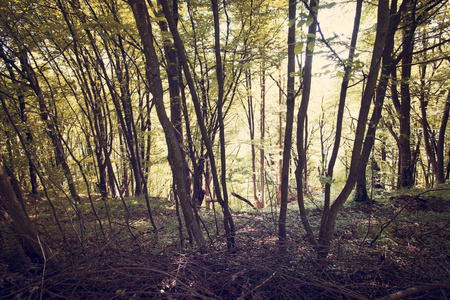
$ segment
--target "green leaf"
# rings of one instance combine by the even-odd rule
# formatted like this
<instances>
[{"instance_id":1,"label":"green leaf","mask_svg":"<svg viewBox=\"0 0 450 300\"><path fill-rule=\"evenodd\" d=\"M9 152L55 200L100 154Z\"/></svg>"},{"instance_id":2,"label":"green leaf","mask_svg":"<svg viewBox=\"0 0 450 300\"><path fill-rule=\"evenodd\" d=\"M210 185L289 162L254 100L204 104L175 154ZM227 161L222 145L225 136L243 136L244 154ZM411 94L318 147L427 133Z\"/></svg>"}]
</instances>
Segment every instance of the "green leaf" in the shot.
<instances>
[{"instance_id":1,"label":"green leaf","mask_svg":"<svg viewBox=\"0 0 450 300\"><path fill-rule=\"evenodd\" d=\"M306 22L306 26L308 27L311 26L312 22L313 24L314 18L313 17L309 17Z\"/></svg>"},{"instance_id":2,"label":"green leaf","mask_svg":"<svg viewBox=\"0 0 450 300\"><path fill-rule=\"evenodd\" d=\"M333 2L329 3L317 6L318 9L329 9L334 7L337 3L336 2Z\"/></svg>"},{"instance_id":3,"label":"green leaf","mask_svg":"<svg viewBox=\"0 0 450 300\"><path fill-rule=\"evenodd\" d=\"M309 42L308 42L307 46L308 50L312 52L314 50L315 42L313 41Z\"/></svg>"},{"instance_id":4,"label":"green leaf","mask_svg":"<svg viewBox=\"0 0 450 300\"><path fill-rule=\"evenodd\" d=\"M304 19L299 19L301 20L297 23L297 27L302 27L306 22L306 20Z\"/></svg>"},{"instance_id":5,"label":"green leaf","mask_svg":"<svg viewBox=\"0 0 450 300\"><path fill-rule=\"evenodd\" d=\"M290 20L289 21L288 27L291 27L295 24L296 20L295 18Z\"/></svg>"},{"instance_id":6,"label":"green leaf","mask_svg":"<svg viewBox=\"0 0 450 300\"><path fill-rule=\"evenodd\" d=\"M301 53L303 49L303 43L297 43L295 46L294 51L295 55L297 55L301 54Z\"/></svg>"}]
</instances>

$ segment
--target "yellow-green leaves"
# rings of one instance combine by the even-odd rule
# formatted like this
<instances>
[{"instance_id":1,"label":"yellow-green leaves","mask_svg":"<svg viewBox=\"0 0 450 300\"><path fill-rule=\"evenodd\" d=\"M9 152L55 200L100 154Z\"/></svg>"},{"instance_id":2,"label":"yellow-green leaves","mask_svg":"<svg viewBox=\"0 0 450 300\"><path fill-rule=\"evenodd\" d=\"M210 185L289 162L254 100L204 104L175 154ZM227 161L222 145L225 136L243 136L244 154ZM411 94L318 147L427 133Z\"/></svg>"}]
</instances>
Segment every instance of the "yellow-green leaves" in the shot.
<instances>
[{"instance_id":1,"label":"yellow-green leaves","mask_svg":"<svg viewBox=\"0 0 450 300\"><path fill-rule=\"evenodd\" d=\"M295 55L298 55L302 53L304 44L302 43L304 42L298 42L300 43L296 43L295 46L294 51Z\"/></svg>"},{"instance_id":2,"label":"yellow-green leaves","mask_svg":"<svg viewBox=\"0 0 450 300\"><path fill-rule=\"evenodd\" d=\"M291 19L290 21L289 19L288 27L291 27L295 24L296 20L297 19Z\"/></svg>"},{"instance_id":3,"label":"yellow-green leaves","mask_svg":"<svg viewBox=\"0 0 450 300\"><path fill-rule=\"evenodd\" d=\"M308 17L308 19L306 21L306 26L309 27L314 22L314 18L312 17Z\"/></svg>"}]
</instances>

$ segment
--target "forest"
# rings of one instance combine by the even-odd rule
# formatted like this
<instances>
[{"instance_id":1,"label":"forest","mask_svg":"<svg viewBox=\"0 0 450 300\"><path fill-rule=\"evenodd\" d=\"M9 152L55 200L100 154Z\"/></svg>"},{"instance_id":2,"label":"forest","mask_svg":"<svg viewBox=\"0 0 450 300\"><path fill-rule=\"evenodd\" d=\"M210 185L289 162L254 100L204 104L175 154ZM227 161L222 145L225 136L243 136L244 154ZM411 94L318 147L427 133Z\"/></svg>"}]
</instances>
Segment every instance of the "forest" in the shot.
<instances>
[{"instance_id":1,"label":"forest","mask_svg":"<svg viewBox=\"0 0 450 300\"><path fill-rule=\"evenodd\" d=\"M445 0L0 0L0 299L448 299L450 295L450 126L450 3Z\"/></svg>"}]
</instances>

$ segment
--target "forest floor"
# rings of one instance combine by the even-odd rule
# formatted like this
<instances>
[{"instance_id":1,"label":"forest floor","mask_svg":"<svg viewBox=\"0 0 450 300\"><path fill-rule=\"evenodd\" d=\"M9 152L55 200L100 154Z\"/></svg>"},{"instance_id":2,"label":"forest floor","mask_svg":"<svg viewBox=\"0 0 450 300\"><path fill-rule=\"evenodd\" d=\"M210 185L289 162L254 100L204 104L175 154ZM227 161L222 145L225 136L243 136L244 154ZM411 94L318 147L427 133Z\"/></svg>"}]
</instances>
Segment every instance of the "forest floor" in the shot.
<instances>
[{"instance_id":1,"label":"forest floor","mask_svg":"<svg viewBox=\"0 0 450 300\"><path fill-rule=\"evenodd\" d=\"M53 265L21 260L11 236L4 232L0 250L0 299L144 299L151 298L174 299L373 299L390 296L384 299L448 299L450 295L450 189L447 185L443 190L423 193L410 191L398 194L378 194L373 203L348 202L339 215L336 234L328 257L320 261L306 238L300 219L296 203L290 203L287 224L289 238L286 251L280 253L277 235L278 210L274 205L261 210L233 211L236 228L236 247L232 250L226 249L220 212L216 216L212 210L200 209L200 216L207 230L208 252L202 253L189 244L186 236L181 247L176 209L153 198L152 213L158 228L158 235L153 234L144 199L125 199L130 213L129 228L126 224L126 214L120 200L108 200L107 211L102 200L94 200L96 210L102 222L104 236L87 200L78 206L83 213L76 218L62 199L55 201L56 212L65 236L65 242L49 207L44 200L28 198L28 207L31 218L37 225L44 239L54 251L58 263ZM312 203L309 213L313 227L317 229L322 211Z\"/></svg>"}]
</instances>

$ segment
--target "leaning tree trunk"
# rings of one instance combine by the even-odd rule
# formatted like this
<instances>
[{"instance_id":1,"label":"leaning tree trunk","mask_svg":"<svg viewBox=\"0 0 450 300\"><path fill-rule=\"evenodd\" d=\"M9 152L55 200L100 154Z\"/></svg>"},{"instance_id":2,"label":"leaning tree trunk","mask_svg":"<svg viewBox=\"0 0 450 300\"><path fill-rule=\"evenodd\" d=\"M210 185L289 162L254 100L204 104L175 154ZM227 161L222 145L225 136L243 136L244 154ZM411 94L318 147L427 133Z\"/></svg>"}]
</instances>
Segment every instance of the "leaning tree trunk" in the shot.
<instances>
[{"instance_id":1,"label":"leaning tree trunk","mask_svg":"<svg viewBox=\"0 0 450 300\"><path fill-rule=\"evenodd\" d=\"M0 218L3 219L13 232L20 245L22 246L27 256L31 258L37 258L43 262L56 263L56 259L51 254L51 250L41 238L38 232L24 210L22 208L11 185L9 177L6 170L1 151L0 153Z\"/></svg>"},{"instance_id":2,"label":"leaning tree trunk","mask_svg":"<svg viewBox=\"0 0 450 300\"><path fill-rule=\"evenodd\" d=\"M361 161L363 153L367 152L368 147L363 151L363 147L368 118L372 100L375 94L375 89L377 82L381 62L381 58L385 48L387 34L388 32L388 24L384 21L389 18L389 0L380 0L378 6L378 18L376 34L371 62L370 67L370 71L367 80L367 84L362 98L352 153L349 174L346 182L340 193L327 212L324 213L320 228L318 253L320 257L325 257L328 253L334 231L337 216L341 208L348 198L356 182L357 177L360 165L366 163ZM369 128L376 129L376 124L372 124Z\"/></svg>"},{"instance_id":3,"label":"leaning tree trunk","mask_svg":"<svg viewBox=\"0 0 450 300\"><path fill-rule=\"evenodd\" d=\"M33 143L34 139L32 134L27 124L28 120L27 112L24 94L22 89L20 86L17 91L19 103L20 111L20 116L22 121L25 125L25 131L27 143L29 146L33 147ZM29 160L29 171L31 187L31 193L36 195L39 192L38 179L35 168L32 162ZM10 71L10 75L14 82L15 80L15 74L12 69L8 68Z\"/></svg>"},{"instance_id":4,"label":"leaning tree trunk","mask_svg":"<svg viewBox=\"0 0 450 300\"><path fill-rule=\"evenodd\" d=\"M163 46L166 59L166 69L170 100L170 119L175 128L179 145L182 149L184 142L183 137L182 114L182 104L180 92L180 83L179 70L178 57L174 47L173 42L168 31L168 26L166 20L160 20L159 26L165 37ZM193 199L192 203L198 203L199 191L199 178L198 169L194 156L192 161L194 169ZM173 0L172 11L173 15L178 16L178 11L177 0ZM191 192L191 184L188 176L185 178L187 187ZM183 161L187 159L185 152L183 150ZM197 209L196 204L191 207L195 210ZM179 195L175 195L174 199L179 199ZM162 16L162 12L157 14ZM189 231L189 237L191 237L191 233ZM178 25L176 20L175 24Z\"/></svg>"},{"instance_id":5,"label":"leaning tree trunk","mask_svg":"<svg viewBox=\"0 0 450 300\"><path fill-rule=\"evenodd\" d=\"M24 50L20 50L19 60L24 70L24 75L30 86L34 92L38 101L41 119L46 125L48 135L54 147L56 160L57 164L61 165L64 174L66 178L70 193L75 202L79 204L80 200L75 184L72 173L66 159L63 145L57 123L56 116L49 110L42 90L39 83L38 78L34 70L28 61L28 53Z\"/></svg>"},{"instance_id":6,"label":"leaning tree trunk","mask_svg":"<svg viewBox=\"0 0 450 300\"><path fill-rule=\"evenodd\" d=\"M222 195L222 190L220 185L215 157L213 152L212 143L207 130L203 113L193 78L189 68L188 62L185 49L174 20L170 11L170 8L167 0L161 0L162 7L174 40L174 44L177 49L180 60L189 89L191 93L191 98L194 105L196 115L202 138L206 148L207 154L209 158L211 174L214 185L214 189L217 199L217 200L222 207L224 216L224 222L228 222L229 228L225 228L227 236L229 237L228 242L228 246L234 244L234 225L228 205L228 200L227 195ZM225 167L223 160L225 152L222 152L222 167ZM226 185L222 187L223 189L223 193L226 194ZM225 177L223 172L221 181L224 182ZM221 119L219 116L219 122Z\"/></svg>"},{"instance_id":7,"label":"leaning tree trunk","mask_svg":"<svg viewBox=\"0 0 450 300\"><path fill-rule=\"evenodd\" d=\"M342 133L342 126L348 87L352 70L352 64L354 59L356 46L359 30L363 0L358 0L357 3L352 35L348 59L348 62L344 69L344 77L341 86L336 123L336 134L331 156L328 165L326 173L327 178L324 190L324 214L329 209L331 196L331 187L335 164L337 159Z\"/></svg>"},{"instance_id":8,"label":"leaning tree trunk","mask_svg":"<svg viewBox=\"0 0 450 300\"><path fill-rule=\"evenodd\" d=\"M177 134L173 125L167 116L163 100L163 91L158 58L153 43L154 38L152 30L152 26L145 1L143 0L133 0L129 2L133 13L138 31L140 36L147 69L146 75L149 86L154 98L154 101L157 114L165 134L169 155L169 160L180 203L186 222L187 229L191 231L197 244L202 249L205 245L205 241L200 226L195 218L191 205L191 201L189 193L189 188L186 184L186 179L188 176L188 168L186 162L183 158L183 149L181 148L177 138Z\"/></svg>"}]
</instances>

